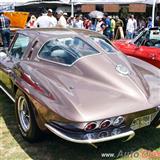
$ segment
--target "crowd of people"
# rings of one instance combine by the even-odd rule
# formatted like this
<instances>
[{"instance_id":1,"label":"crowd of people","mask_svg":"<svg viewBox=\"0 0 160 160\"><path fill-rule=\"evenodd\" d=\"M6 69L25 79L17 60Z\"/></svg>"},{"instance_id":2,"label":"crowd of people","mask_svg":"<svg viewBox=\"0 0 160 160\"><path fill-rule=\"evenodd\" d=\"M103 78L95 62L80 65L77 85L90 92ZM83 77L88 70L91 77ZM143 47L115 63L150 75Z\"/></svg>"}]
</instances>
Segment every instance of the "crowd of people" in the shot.
<instances>
[{"instance_id":1,"label":"crowd of people","mask_svg":"<svg viewBox=\"0 0 160 160\"><path fill-rule=\"evenodd\" d=\"M107 38L111 40L115 39L126 38L131 39L135 36L136 32L142 28L146 27L151 28L152 26L152 19L151 17L147 18L147 19L143 17L139 18L135 18L134 15L130 15L125 19L121 19L117 16L111 16L106 13L104 13L102 17L102 15L97 15L96 17L92 17L88 15L77 14L75 17L70 16L69 18L65 12L64 14L62 10L57 10L54 14L52 9L48 9L46 13L44 13L38 17L34 16L36 15L31 15L29 20L26 25L27 28L44 28L61 27L65 27L63 28L69 27L92 30L101 33L99 34L104 34ZM10 39L10 33L9 28L10 24L10 20L1 13L0 14L0 31L4 47L8 47ZM155 22L155 26L160 26L160 17L158 16L157 15Z\"/></svg>"},{"instance_id":2,"label":"crowd of people","mask_svg":"<svg viewBox=\"0 0 160 160\"><path fill-rule=\"evenodd\" d=\"M54 15L52 9L48 9L48 10L47 14L43 14L37 18L33 15L32 14L31 18L26 26L30 28L36 27L45 28L58 26L59 27L72 27L82 29L86 29L93 30L105 35L108 39L112 40L113 39L126 38L130 39L134 37L136 32L142 28L146 27L151 28L152 26L152 19L153 18L149 17L145 19L144 17L138 18L138 19L133 16L135 15L130 15L125 19L121 20L118 16L111 16L106 13L103 16L91 17L88 15L77 14L75 17L67 17L67 14L65 13L61 10L56 11ZM160 26L160 18L158 15L155 22L155 26Z\"/></svg>"},{"instance_id":3,"label":"crowd of people","mask_svg":"<svg viewBox=\"0 0 160 160\"><path fill-rule=\"evenodd\" d=\"M93 18L88 15L77 14L75 17L67 17L67 15L61 10L56 11L56 12L54 15L52 9L48 9L48 12L43 14L37 18L33 15L31 17L27 24L27 27L30 28L41 27L39 28L57 27L70 27L82 29L87 29L91 30L96 31L107 36L107 38L112 39L116 38L116 39L120 38L124 38L123 28L124 26L124 22L117 16L113 17L107 15L109 14L104 14L104 16L98 16Z\"/></svg>"}]
</instances>

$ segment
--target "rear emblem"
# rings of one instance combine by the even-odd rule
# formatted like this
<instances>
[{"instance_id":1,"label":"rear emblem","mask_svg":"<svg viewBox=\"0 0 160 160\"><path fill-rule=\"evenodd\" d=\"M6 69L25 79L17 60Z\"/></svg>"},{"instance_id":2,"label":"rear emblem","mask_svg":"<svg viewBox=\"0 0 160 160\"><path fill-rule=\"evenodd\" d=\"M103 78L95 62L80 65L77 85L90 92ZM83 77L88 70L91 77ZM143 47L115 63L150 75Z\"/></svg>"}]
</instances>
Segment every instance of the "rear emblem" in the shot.
<instances>
[{"instance_id":1,"label":"rear emblem","mask_svg":"<svg viewBox=\"0 0 160 160\"><path fill-rule=\"evenodd\" d=\"M116 65L116 70L120 73L124 75L129 75L130 73L129 69L125 66L121 64L117 64L119 65Z\"/></svg>"}]
</instances>

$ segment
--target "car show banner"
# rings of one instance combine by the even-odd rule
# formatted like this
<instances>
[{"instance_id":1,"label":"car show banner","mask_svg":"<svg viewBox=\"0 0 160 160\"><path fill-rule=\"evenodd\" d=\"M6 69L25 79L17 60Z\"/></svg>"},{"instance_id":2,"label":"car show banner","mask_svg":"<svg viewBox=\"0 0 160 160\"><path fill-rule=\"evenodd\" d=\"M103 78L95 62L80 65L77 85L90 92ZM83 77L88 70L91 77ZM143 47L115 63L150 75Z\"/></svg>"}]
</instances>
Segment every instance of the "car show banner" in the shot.
<instances>
[{"instance_id":1,"label":"car show banner","mask_svg":"<svg viewBox=\"0 0 160 160\"><path fill-rule=\"evenodd\" d=\"M18 28L25 28L26 22L27 24L27 19L29 15L29 12L4 12L4 15L8 17L11 21L11 27Z\"/></svg>"}]
</instances>

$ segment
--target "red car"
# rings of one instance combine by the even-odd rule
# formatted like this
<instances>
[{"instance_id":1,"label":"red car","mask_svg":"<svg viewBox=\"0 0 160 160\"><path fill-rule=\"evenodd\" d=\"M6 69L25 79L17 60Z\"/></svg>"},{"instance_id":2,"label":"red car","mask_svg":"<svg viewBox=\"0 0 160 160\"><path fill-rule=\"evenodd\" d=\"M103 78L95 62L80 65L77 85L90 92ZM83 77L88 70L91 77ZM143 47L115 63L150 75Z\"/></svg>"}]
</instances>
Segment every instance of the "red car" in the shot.
<instances>
[{"instance_id":1,"label":"red car","mask_svg":"<svg viewBox=\"0 0 160 160\"><path fill-rule=\"evenodd\" d=\"M128 55L136 57L148 62L157 67L160 68L160 28L152 28L150 29L146 29L140 33L137 37L132 40L117 40L112 43L119 49L119 50Z\"/></svg>"}]
</instances>

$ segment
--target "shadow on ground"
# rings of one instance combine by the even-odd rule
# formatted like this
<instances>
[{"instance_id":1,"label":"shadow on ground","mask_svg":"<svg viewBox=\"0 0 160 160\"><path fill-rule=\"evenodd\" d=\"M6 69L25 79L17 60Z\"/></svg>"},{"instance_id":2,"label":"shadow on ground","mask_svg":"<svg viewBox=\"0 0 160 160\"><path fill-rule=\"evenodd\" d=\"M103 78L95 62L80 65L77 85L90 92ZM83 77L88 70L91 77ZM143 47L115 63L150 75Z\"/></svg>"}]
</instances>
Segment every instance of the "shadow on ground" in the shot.
<instances>
[{"instance_id":1,"label":"shadow on ground","mask_svg":"<svg viewBox=\"0 0 160 160\"><path fill-rule=\"evenodd\" d=\"M118 140L102 143L98 145L98 149L93 148L93 147L88 145L76 144L68 142L57 137L51 134L52 135L45 135L44 140L38 143L32 144L25 141L23 139L20 135L17 127L16 126L16 122L14 112L14 105L6 96L1 90L0 92L0 107L1 115L9 130L11 134L20 146L25 153L32 159L37 160L70 160L74 159L79 160L92 160L109 159L113 159L123 157L124 153L131 153L143 148L143 149L150 150L152 151L157 149L160 150L160 129L152 128L145 128L138 131L136 135L133 139L128 142L125 142L125 143L120 140ZM101 154L103 153L114 153L115 158L103 158Z\"/></svg>"}]
</instances>

